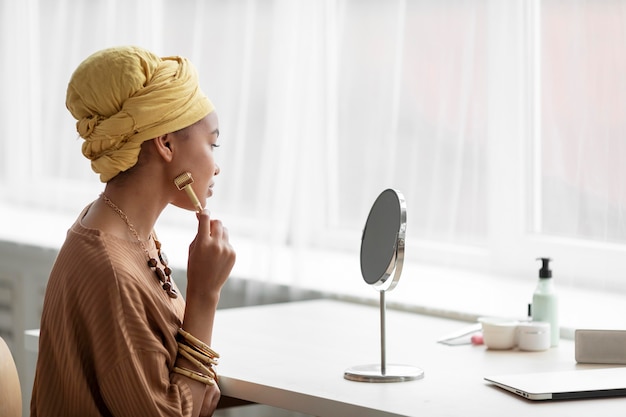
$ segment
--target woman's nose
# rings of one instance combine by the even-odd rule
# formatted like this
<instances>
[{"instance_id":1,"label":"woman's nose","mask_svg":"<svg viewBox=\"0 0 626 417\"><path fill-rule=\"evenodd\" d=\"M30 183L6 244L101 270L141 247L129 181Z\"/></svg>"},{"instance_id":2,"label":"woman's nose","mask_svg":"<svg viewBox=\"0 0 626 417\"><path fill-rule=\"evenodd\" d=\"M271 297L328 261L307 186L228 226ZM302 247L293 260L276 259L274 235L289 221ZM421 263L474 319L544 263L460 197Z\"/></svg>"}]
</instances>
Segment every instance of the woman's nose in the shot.
<instances>
[{"instance_id":1,"label":"woman's nose","mask_svg":"<svg viewBox=\"0 0 626 417\"><path fill-rule=\"evenodd\" d=\"M218 175L220 172L221 171L219 165L216 164L215 168L214 175Z\"/></svg>"}]
</instances>

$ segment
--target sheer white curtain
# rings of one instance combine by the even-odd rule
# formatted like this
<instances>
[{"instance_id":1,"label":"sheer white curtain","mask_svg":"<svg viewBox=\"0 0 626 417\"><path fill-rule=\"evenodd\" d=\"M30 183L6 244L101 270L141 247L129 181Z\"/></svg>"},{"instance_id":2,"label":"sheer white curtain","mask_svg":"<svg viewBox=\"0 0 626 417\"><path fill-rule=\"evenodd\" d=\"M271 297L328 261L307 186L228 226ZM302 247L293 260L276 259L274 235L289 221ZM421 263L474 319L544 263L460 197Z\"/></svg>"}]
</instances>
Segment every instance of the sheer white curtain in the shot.
<instances>
[{"instance_id":1,"label":"sheer white curtain","mask_svg":"<svg viewBox=\"0 0 626 417\"><path fill-rule=\"evenodd\" d=\"M551 0L542 3L541 24L541 90L539 95L541 112L541 140L542 158L539 164L543 187L539 190L541 203L537 225L543 233L601 241L626 242L626 1L605 1L595 2Z\"/></svg>"},{"instance_id":2,"label":"sheer white curtain","mask_svg":"<svg viewBox=\"0 0 626 417\"><path fill-rule=\"evenodd\" d=\"M485 178L487 134L487 1L410 2L353 1L347 3L340 20L338 42L338 95L336 151L340 162L334 176L338 179L337 194L329 199L338 202L338 223L356 228L361 227L371 201L383 187L396 187L404 193L410 206L410 234L421 239L458 244L484 245L486 240L486 183Z\"/></svg>"},{"instance_id":3,"label":"sheer white curtain","mask_svg":"<svg viewBox=\"0 0 626 417\"><path fill-rule=\"evenodd\" d=\"M534 185L531 191L533 203L531 232L539 236L542 247L568 261L563 265L571 276L581 276L583 284L611 289L626 287L626 158L626 1L547 0L540 2L539 16L536 20L537 50L536 82L534 98L535 145Z\"/></svg>"},{"instance_id":4,"label":"sheer white curtain","mask_svg":"<svg viewBox=\"0 0 626 417\"><path fill-rule=\"evenodd\" d=\"M225 219L234 238L251 244L249 273L268 280L280 270L298 280L298 260L281 258L285 247L300 253L312 250L358 251L361 230L371 203L382 189L392 187L404 192L408 207L408 258L415 260L494 270L510 275L535 273L534 257L555 254L572 266L580 256L566 245L551 246L541 239L555 236L616 243L609 252L600 247L598 256L622 254L626 236L623 214L624 108L624 2L455 0L206 1L202 0L1 0L0 124L2 128L0 183L3 202L77 213L102 187L81 154L72 119L64 107L65 87L73 69L91 52L113 45L138 44L163 55L179 54L189 57L200 70L202 87L218 107L222 144L217 157L222 170L210 208ZM168 209L163 222L193 226L190 217ZM626 274L624 262L610 261L613 275Z\"/></svg>"}]
</instances>

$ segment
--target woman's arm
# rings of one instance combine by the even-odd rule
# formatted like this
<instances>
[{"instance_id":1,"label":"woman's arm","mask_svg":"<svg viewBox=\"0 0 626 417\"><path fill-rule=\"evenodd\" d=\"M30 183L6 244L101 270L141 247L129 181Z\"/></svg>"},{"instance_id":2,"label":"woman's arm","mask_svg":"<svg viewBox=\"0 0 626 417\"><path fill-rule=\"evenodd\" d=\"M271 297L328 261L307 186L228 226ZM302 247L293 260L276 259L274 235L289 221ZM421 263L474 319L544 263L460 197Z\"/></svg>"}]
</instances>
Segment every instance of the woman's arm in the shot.
<instances>
[{"instance_id":1,"label":"woman's arm","mask_svg":"<svg viewBox=\"0 0 626 417\"><path fill-rule=\"evenodd\" d=\"M187 283L186 306L182 328L208 345L211 345L214 320L221 289L229 276L236 258L235 252L229 242L228 232L219 220L210 219L209 211L205 210L197 215L199 221L198 234L190 246L187 273ZM211 415L216 406L220 396L219 388L215 385L205 385L200 382L187 378L193 395L194 407L193 416ZM199 370L190 361L179 355L177 362L188 368Z\"/></svg>"}]
</instances>

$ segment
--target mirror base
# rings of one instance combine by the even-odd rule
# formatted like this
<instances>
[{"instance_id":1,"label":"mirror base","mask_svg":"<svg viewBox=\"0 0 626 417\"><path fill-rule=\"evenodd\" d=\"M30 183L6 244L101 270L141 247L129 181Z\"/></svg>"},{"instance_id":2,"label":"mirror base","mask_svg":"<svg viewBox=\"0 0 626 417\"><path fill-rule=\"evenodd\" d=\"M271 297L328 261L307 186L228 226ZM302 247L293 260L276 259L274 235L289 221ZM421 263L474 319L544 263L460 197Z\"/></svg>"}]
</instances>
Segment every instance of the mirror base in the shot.
<instances>
[{"instance_id":1,"label":"mirror base","mask_svg":"<svg viewBox=\"0 0 626 417\"><path fill-rule=\"evenodd\" d=\"M369 365L362 365L349 368L344 373L344 378L348 380L360 382L402 382L422 379L424 376L424 372L422 369L408 365L386 365L384 375L381 369L381 365L377 364L373 364Z\"/></svg>"}]
</instances>

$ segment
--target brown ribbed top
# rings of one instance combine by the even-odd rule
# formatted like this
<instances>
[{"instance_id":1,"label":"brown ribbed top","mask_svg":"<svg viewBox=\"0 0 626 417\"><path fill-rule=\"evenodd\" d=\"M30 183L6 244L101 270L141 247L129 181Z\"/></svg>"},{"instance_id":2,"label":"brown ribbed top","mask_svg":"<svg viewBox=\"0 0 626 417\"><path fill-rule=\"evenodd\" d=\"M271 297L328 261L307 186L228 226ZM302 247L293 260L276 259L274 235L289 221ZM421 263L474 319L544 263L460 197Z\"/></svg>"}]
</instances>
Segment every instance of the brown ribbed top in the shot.
<instances>
[{"instance_id":1,"label":"brown ribbed top","mask_svg":"<svg viewBox=\"0 0 626 417\"><path fill-rule=\"evenodd\" d=\"M147 265L147 257L139 242L127 241L99 231L85 228L77 221L71 228L54 264L47 286L41 322L38 359L31 403L31 416L134 416L186 416L191 414L192 406L191 392L184 377L171 373L177 354L175 335L182 322L185 304L182 296L172 300L161 287L155 274Z\"/></svg>"}]
</instances>

